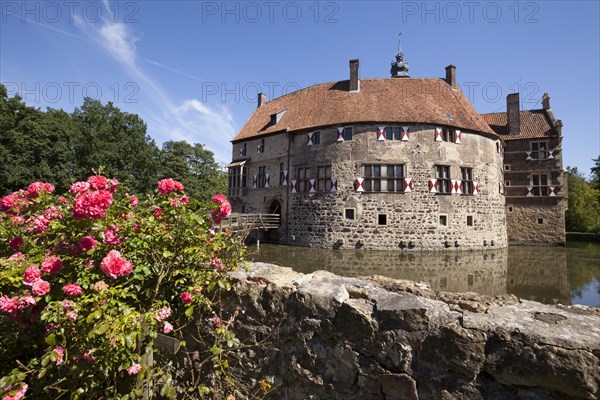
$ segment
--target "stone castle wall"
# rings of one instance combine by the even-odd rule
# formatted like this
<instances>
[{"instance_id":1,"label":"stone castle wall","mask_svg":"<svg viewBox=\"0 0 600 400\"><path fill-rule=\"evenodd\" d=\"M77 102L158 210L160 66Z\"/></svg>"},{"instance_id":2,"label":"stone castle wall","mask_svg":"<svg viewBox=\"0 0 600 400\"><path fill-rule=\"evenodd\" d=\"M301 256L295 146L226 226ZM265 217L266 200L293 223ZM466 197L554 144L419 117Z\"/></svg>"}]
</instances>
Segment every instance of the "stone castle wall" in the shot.
<instances>
[{"instance_id":1,"label":"stone castle wall","mask_svg":"<svg viewBox=\"0 0 600 400\"><path fill-rule=\"evenodd\" d=\"M309 246L350 248L423 250L478 249L493 245L500 247L507 245L503 195L499 193L499 184L503 179L501 154L497 151L496 140L463 131L461 144L434 141L435 126L410 126L410 139L406 141L378 141L376 125L354 126L353 140L337 143L337 129L321 130L321 145L306 146L306 135L294 135L291 147L291 179L296 179L297 167L305 165L332 165L332 175L338 182L338 193L290 193L288 243ZM405 164L407 178L412 178L413 190L409 193L358 193L354 187L355 178L362 177L362 164ZM473 179L479 183L479 194L471 195L429 193L429 180L435 177L435 164L450 166L451 179L460 179L460 167L473 167ZM355 220L345 218L345 209L354 209ZM386 214L387 225L379 225L378 214ZM439 215L447 215L447 226L440 226ZM474 226L467 226L467 215L472 217Z\"/></svg>"}]
</instances>

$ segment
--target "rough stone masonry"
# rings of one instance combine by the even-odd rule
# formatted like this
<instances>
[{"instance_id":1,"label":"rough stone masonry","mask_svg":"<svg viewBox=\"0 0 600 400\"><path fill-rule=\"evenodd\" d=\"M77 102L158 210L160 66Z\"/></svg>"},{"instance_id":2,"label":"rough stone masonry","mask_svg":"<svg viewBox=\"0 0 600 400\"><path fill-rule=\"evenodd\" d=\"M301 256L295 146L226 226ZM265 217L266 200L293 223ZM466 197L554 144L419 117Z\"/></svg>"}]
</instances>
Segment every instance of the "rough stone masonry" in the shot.
<instances>
[{"instance_id":1,"label":"rough stone masonry","mask_svg":"<svg viewBox=\"0 0 600 400\"><path fill-rule=\"evenodd\" d=\"M295 272L291 269L263 263L253 263L249 271L234 272L235 286L224 303L231 308L223 310L226 317L236 306L241 310L234 329L244 346L230 361L240 381L240 392L255 393L261 379L270 381L273 389L267 397L274 399L359 399L417 400L438 399L597 399L600 393L600 309L574 306L549 306L507 295L493 297L467 293L434 292L425 284L379 277L347 278L320 271L308 275Z\"/></svg>"}]
</instances>

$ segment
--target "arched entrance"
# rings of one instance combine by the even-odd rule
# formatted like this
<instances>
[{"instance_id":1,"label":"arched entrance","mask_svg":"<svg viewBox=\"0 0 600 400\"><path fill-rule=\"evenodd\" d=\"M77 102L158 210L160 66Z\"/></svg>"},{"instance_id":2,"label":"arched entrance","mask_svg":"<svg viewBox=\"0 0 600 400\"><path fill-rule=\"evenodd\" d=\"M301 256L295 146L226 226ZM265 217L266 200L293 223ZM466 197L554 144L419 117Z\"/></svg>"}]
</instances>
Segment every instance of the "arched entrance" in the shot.
<instances>
[{"instance_id":1,"label":"arched entrance","mask_svg":"<svg viewBox=\"0 0 600 400\"><path fill-rule=\"evenodd\" d=\"M265 241L269 242L278 243L280 238L279 229L270 229L265 231L263 236ZM277 214L281 215L281 203L276 199L272 201L268 207L268 214ZM281 217L280 220L281 222Z\"/></svg>"}]
</instances>

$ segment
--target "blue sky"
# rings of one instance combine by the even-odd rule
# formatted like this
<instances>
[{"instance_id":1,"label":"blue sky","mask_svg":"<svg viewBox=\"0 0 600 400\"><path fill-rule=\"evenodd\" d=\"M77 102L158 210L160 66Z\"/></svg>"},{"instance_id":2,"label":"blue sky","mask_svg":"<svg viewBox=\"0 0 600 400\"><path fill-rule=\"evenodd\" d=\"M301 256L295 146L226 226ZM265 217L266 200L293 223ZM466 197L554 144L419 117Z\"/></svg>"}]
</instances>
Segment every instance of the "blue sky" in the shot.
<instances>
[{"instance_id":1,"label":"blue sky","mask_svg":"<svg viewBox=\"0 0 600 400\"><path fill-rule=\"evenodd\" d=\"M221 163L231 160L230 141L255 109L257 91L266 92L269 99L316 83L348 79L348 59L360 58L360 78L388 77L400 33L411 77L444 77L446 64L457 65L457 80L479 113L504 111L506 94L520 91L523 109L539 108L543 92L550 92L552 109L564 124L564 165L576 166L586 175L600 153L600 61L599 1L459 1L455 2L389 1L228 1L18 1L0 0L0 79L12 94L19 92L30 106L75 109L86 95L106 102L111 101L125 111L139 114L148 123L148 132L159 145L166 140L185 140L206 145Z\"/></svg>"}]
</instances>

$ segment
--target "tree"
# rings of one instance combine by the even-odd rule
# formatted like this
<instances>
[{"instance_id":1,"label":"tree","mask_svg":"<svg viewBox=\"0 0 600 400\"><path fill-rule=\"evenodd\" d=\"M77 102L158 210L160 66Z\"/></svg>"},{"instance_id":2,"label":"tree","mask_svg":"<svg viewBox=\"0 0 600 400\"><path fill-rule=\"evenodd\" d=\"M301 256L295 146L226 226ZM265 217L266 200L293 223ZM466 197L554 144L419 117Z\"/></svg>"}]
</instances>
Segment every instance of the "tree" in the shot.
<instances>
[{"instance_id":1,"label":"tree","mask_svg":"<svg viewBox=\"0 0 600 400\"><path fill-rule=\"evenodd\" d=\"M577 168L568 168L568 180L569 190L568 209L566 213L566 229L570 232L596 232L600 231L600 194L598 190L593 188L577 170Z\"/></svg>"},{"instance_id":2,"label":"tree","mask_svg":"<svg viewBox=\"0 0 600 400\"><path fill-rule=\"evenodd\" d=\"M600 155L597 159L593 159L594 163L595 161L595 166L591 168L591 177L590 182L595 189L600 190Z\"/></svg>"},{"instance_id":3,"label":"tree","mask_svg":"<svg viewBox=\"0 0 600 400\"><path fill-rule=\"evenodd\" d=\"M59 190L68 187L76 167L76 162L73 144L77 137L78 133L68 114L61 110L49 109L46 113L35 108L26 106L18 95L8 99L6 88L0 84L0 159L2 164L0 170L0 194L12 192L27 182L32 182L38 180L50 180L57 183Z\"/></svg>"},{"instance_id":4,"label":"tree","mask_svg":"<svg viewBox=\"0 0 600 400\"><path fill-rule=\"evenodd\" d=\"M160 178L171 177L180 181L184 184L188 193L199 200L204 201L208 201L215 193L222 193L226 191L227 181L227 176L225 172L220 169L219 165L215 162L213 153L201 144L196 144L192 145L184 141L167 141L162 145L161 157Z\"/></svg>"},{"instance_id":5,"label":"tree","mask_svg":"<svg viewBox=\"0 0 600 400\"><path fill-rule=\"evenodd\" d=\"M105 174L116 177L137 192L148 193L152 191L152 184L155 180L158 172L159 150L154 141L146 132L147 127L144 121L135 114L130 114L122 111L110 103L103 105L98 101L86 98L81 108L77 108L73 114L73 119L79 130L78 140L75 146L78 167L77 178L81 179L102 165Z\"/></svg>"}]
</instances>

